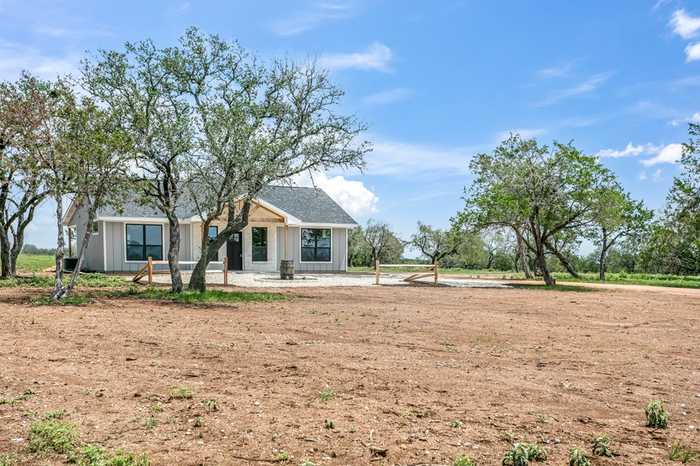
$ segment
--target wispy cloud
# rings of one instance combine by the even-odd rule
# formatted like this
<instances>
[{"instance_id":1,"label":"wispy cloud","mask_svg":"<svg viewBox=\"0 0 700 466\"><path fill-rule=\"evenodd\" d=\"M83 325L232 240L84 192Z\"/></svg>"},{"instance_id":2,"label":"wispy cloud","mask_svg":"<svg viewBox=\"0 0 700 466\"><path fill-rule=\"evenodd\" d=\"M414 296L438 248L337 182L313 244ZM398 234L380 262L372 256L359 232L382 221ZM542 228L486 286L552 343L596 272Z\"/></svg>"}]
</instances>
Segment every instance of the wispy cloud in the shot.
<instances>
[{"instance_id":1,"label":"wispy cloud","mask_svg":"<svg viewBox=\"0 0 700 466\"><path fill-rule=\"evenodd\" d=\"M641 162L646 166L651 166L663 163L677 163L681 159L683 151L683 145L675 143L673 144L669 144L661 148L655 156L649 159L642 160Z\"/></svg>"},{"instance_id":2,"label":"wispy cloud","mask_svg":"<svg viewBox=\"0 0 700 466\"><path fill-rule=\"evenodd\" d=\"M688 45L685 47L686 61L687 63L695 61L700 60L700 42L696 42Z\"/></svg>"},{"instance_id":3,"label":"wispy cloud","mask_svg":"<svg viewBox=\"0 0 700 466\"><path fill-rule=\"evenodd\" d=\"M374 138L374 149L367 157L366 175L378 175L408 177L423 176L428 173L444 173L464 175L467 171L470 158L475 153L487 149L487 146L461 147L445 147L430 145L418 144Z\"/></svg>"},{"instance_id":4,"label":"wispy cloud","mask_svg":"<svg viewBox=\"0 0 700 466\"><path fill-rule=\"evenodd\" d=\"M573 70L577 60L573 60L568 62L558 64L550 67L546 67L541 69L536 72L536 75L541 78L557 78L569 76Z\"/></svg>"},{"instance_id":5,"label":"wispy cloud","mask_svg":"<svg viewBox=\"0 0 700 466\"><path fill-rule=\"evenodd\" d=\"M591 93L595 91L606 82L608 81L613 74L612 72L597 73L584 81L572 87L559 90L553 93L546 98L540 101L535 103L535 106L541 107L555 104L566 99Z\"/></svg>"},{"instance_id":6,"label":"wispy cloud","mask_svg":"<svg viewBox=\"0 0 700 466\"><path fill-rule=\"evenodd\" d=\"M347 18L351 16L353 11L353 7L350 3L337 1L323 1L315 3L298 13L286 18L276 20L271 24L271 28L274 33L281 36L292 36L304 33L319 26L325 22Z\"/></svg>"},{"instance_id":7,"label":"wispy cloud","mask_svg":"<svg viewBox=\"0 0 700 466\"><path fill-rule=\"evenodd\" d=\"M318 63L321 67L330 70L356 69L361 70L374 70L386 72L391 71L391 63L393 59L393 54L390 48L383 44L378 42L374 42L368 47L366 51L348 53L324 54L319 58Z\"/></svg>"},{"instance_id":8,"label":"wispy cloud","mask_svg":"<svg viewBox=\"0 0 700 466\"><path fill-rule=\"evenodd\" d=\"M111 30L96 28L72 27L55 26L45 25L39 25L33 28L33 32L36 34L56 38L81 38L93 36L103 36L105 37L114 35Z\"/></svg>"},{"instance_id":9,"label":"wispy cloud","mask_svg":"<svg viewBox=\"0 0 700 466\"><path fill-rule=\"evenodd\" d=\"M689 39L695 37L700 29L700 17L692 16L686 13L682 8L674 12L669 23L674 33L685 39Z\"/></svg>"},{"instance_id":10,"label":"wispy cloud","mask_svg":"<svg viewBox=\"0 0 700 466\"><path fill-rule=\"evenodd\" d=\"M414 91L406 88L394 88L365 96L362 100L364 104L373 105L383 105L395 103L409 98L414 95Z\"/></svg>"},{"instance_id":11,"label":"wispy cloud","mask_svg":"<svg viewBox=\"0 0 700 466\"><path fill-rule=\"evenodd\" d=\"M648 144L636 145L632 143L628 143L626 147L620 150L610 149L604 149L595 154L599 157L604 158L615 158L636 157L645 154L649 155L658 152L659 148L652 144Z\"/></svg>"},{"instance_id":12,"label":"wispy cloud","mask_svg":"<svg viewBox=\"0 0 700 466\"><path fill-rule=\"evenodd\" d=\"M700 123L700 112L695 112L697 113L694 113L690 116L686 118L674 119L669 122L671 126L678 126L689 123L693 123L697 124Z\"/></svg>"},{"instance_id":13,"label":"wispy cloud","mask_svg":"<svg viewBox=\"0 0 700 466\"><path fill-rule=\"evenodd\" d=\"M47 79L76 72L80 59L80 55L76 53L71 53L58 56L48 55L37 49L19 44L8 42L0 42L0 79L11 80L16 79L20 75L22 71L28 71L37 76Z\"/></svg>"}]
</instances>

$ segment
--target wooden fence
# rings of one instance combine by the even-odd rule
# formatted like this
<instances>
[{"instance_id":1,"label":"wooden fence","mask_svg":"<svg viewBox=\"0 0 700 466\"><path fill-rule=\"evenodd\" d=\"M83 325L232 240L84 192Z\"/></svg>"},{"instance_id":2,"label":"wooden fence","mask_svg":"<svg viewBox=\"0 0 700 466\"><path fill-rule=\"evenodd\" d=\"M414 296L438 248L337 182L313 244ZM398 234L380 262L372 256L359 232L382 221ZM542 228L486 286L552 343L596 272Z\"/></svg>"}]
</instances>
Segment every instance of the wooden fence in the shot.
<instances>
[{"instance_id":1,"label":"wooden fence","mask_svg":"<svg viewBox=\"0 0 700 466\"><path fill-rule=\"evenodd\" d=\"M433 277L433 285L437 286L439 277L438 264L381 264L378 260L375 263L375 285L380 285L380 280L381 268L420 268L427 269L429 272L416 272L402 280L413 284L422 278Z\"/></svg>"},{"instance_id":2,"label":"wooden fence","mask_svg":"<svg viewBox=\"0 0 700 466\"><path fill-rule=\"evenodd\" d=\"M132 279L133 282L139 282L145 277L147 277L149 286L153 283L154 265L163 264L168 264L168 261L161 260L155 261L149 256L146 263L142 268L138 270L136 274ZM222 262L223 266L223 281L224 285L228 285L228 257L224 257ZM187 261L181 261L180 264L194 264L197 262ZM211 262L215 264L219 262Z\"/></svg>"}]
</instances>

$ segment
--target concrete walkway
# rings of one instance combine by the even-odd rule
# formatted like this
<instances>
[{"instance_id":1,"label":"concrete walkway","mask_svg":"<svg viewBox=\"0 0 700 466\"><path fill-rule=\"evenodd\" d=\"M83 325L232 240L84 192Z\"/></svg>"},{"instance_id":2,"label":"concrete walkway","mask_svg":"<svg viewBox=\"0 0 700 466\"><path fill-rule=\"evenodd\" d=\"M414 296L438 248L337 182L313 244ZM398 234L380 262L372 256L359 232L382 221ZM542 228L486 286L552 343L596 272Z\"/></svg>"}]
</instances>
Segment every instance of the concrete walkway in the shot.
<instances>
[{"instance_id":1,"label":"concrete walkway","mask_svg":"<svg viewBox=\"0 0 700 466\"><path fill-rule=\"evenodd\" d=\"M278 273L242 272L230 272L228 276L229 285L244 287L279 287L283 288L304 287L369 287L374 285L375 277L369 274L346 273L332 274L328 273L318 274L308 273L296 274L294 280L281 280ZM453 276L440 277L438 283L443 286L467 288L509 288L505 282L493 280L461 279ZM382 274L380 285L399 286L410 286L403 279L411 274ZM207 272L207 284L223 284L224 272ZM169 283L170 277L166 274L156 274L153 278L156 283ZM429 277L418 281L427 284L433 284L433 279ZM189 273L183 271L183 279L186 284L189 280Z\"/></svg>"}]
</instances>

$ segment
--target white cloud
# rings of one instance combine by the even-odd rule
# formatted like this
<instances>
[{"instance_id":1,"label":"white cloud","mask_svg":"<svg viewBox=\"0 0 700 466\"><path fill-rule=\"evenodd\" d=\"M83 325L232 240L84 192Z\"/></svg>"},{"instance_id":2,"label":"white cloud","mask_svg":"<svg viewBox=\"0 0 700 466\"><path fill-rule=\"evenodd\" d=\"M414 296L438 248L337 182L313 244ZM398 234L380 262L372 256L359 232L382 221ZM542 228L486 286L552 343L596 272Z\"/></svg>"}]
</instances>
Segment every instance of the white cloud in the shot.
<instances>
[{"instance_id":1,"label":"white cloud","mask_svg":"<svg viewBox=\"0 0 700 466\"><path fill-rule=\"evenodd\" d=\"M629 142L623 150L605 149L599 151L596 155L602 158L613 158L634 157L645 154L653 154L659 152L659 147L649 144L635 145Z\"/></svg>"},{"instance_id":2,"label":"white cloud","mask_svg":"<svg viewBox=\"0 0 700 466\"><path fill-rule=\"evenodd\" d=\"M474 153L486 148L482 147L466 148L447 148L393 141L381 140L375 140L373 151L366 155L367 166L366 173L372 175L403 176L407 177L424 175L431 172L441 172L451 174L466 174L469 160Z\"/></svg>"},{"instance_id":3,"label":"white cloud","mask_svg":"<svg viewBox=\"0 0 700 466\"><path fill-rule=\"evenodd\" d=\"M335 20L343 19L351 16L352 12L352 7L349 3L337 1L321 1L314 4L310 7L290 17L274 21L271 26L273 32L278 35L283 36L291 36L301 34L319 26L325 22Z\"/></svg>"},{"instance_id":4,"label":"white cloud","mask_svg":"<svg viewBox=\"0 0 700 466\"><path fill-rule=\"evenodd\" d=\"M372 105L382 105L389 104L401 101L411 97L414 93L411 89L403 88L395 88L365 96L362 100L365 104Z\"/></svg>"},{"instance_id":5,"label":"white cloud","mask_svg":"<svg viewBox=\"0 0 700 466\"><path fill-rule=\"evenodd\" d=\"M677 126L688 123L693 123L697 124L700 123L700 112L697 112L692 115L686 118L676 119L673 120L669 123L673 126Z\"/></svg>"},{"instance_id":6,"label":"white cloud","mask_svg":"<svg viewBox=\"0 0 700 466\"><path fill-rule=\"evenodd\" d=\"M695 61L700 60L700 42L697 42L687 45L685 49L686 57L686 62L689 63Z\"/></svg>"},{"instance_id":7,"label":"white cloud","mask_svg":"<svg viewBox=\"0 0 700 466\"><path fill-rule=\"evenodd\" d=\"M672 28L674 33L685 39L689 39L696 36L700 28L700 17L689 16L682 8L674 12L669 23Z\"/></svg>"},{"instance_id":8,"label":"white cloud","mask_svg":"<svg viewBox=\"0 0 700 466\"><path fill-rule=\"evenodd\" d=\"M373 42L366 51L361 52L330 54L324 54L319 58L318 63L321 67L331 70L353 69L366 70L374 70L386 72L390 71L390 65L393 58L393 54L390 48L383 44L378 42Z\"/></svg>"},{"instance_id":9,"label":"white cloud","mask_svg":"<svg viewBox=\"0 0 700 466\"><path fill-rule=\"evenodd\" d=\"M661 148L654 157L640 161L646 166L651 166L662 163L674 163L678 162L681 158L683 151L683 145L675 143L673 144L669 144Z\"/></svg>"},{"instance_id":10,"label":"white cloud","mask_svg":"<svg viewBox=\"0 0 700 466\"><path fill-rule=\"evenodd\" d=\"M592 76L588 79L575 86L557 91L551 94L551 95L539 102L534 104L539 107L551 105L557 103L562 100L590 93L595 91L611 77L613 73L609 72L599 73Z\"/></svg>"},{"instance_id":11,"label":"white cloud","mask_svg":"<svg viewBox=\"0 0 700 466\"><path fill-rule=\"evenodd\" d=\"M76 72L80 58L78 54L70 54L62 56L50 56L43 53L37 49L13 43L5 42L0 42L0 79L9 80L17 79L23 70L29 71L34 75L42 78L49 79L54 78L59 75L64 75Z\"/></svg>"},{"instance_id":12,"label":"white cloud","mask_svg":"<svg viewBox=\"0 0 700 466\"><path fill-rule=\"evenodd\" d=\"M540 128L515 128L498 133L497 138L498 142L502 141L508 138L512 134L519 134L521 138L526 139L532 139L542 135L546 133L546 129Z\"/></svg>"},{"instance_id":13,"label":"white cloud","mask_svg":"<svg viewBox=\"0 0 700 466\"><path fill-rule=\"evenodd\" d=\"M549 67L543 68L536 72L537 76L541 78L557 78L569 76L574 67L577 61L568 61L570 62L563 63Z\"/></svg>"},{"instance_id":14,"label":"white cloud","mask_svg":"<svg viewBox=\"0 0 700 466\"><path fill-rule=\"evenodd\" d=\"M353 217L368 217L377 211L377 205L379 198L360 181L349 180L341 175L330 177L324 173L319 172L314 174L304 173L296 177L293 182L296 186L315 186L320 188L325 192Z\"/></svg>"}]
</instances>

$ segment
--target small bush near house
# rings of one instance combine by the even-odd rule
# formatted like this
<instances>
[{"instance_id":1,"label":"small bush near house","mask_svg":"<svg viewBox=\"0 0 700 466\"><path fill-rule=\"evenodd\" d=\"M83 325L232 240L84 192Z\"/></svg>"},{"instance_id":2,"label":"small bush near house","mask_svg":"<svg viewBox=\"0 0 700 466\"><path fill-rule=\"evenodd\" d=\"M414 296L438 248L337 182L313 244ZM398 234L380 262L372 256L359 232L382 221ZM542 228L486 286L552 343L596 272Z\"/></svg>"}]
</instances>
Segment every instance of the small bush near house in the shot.
<instances>
[{"instance_id":1,"label":"small bush near house","mask_svg":"<svg viewBox=\"0 0 700 466\"><path fill-rule=\"evenodd\" d=\"M668 419L669 415L663 404L660 400L653 400L646 406L645 411L647 422L647 427L660 428L666 428L668 425Z\"/></svg>"},{"instance_id":2,"label":"small bush near house","mask_svg":"<svg viewBox=\"0 0 700 466\"><path fill-rule=\"evenodd\" d=\"M669 455L669 459L674 461L678 461L685 464L693 462L700 457L700 453L681 443L677 441L673 442Z\"/></svg>"},{"instance_id":3,"label":"small bush near house","mask_svg":"<svg viewBox=\"0 0 700 466\"><path fill-rule=\"evenodd\" d=\"M470 457L465 455L460 455L454 460L453 465L454 466L476 466L476 462Z\"/></svg>"},{"instance_id":4,"label":"small bush near house","mask_svg":"<svg viewBox=\"0 0 700 466\"><path fill-rule=\"evenodd\" d=\"M30 452L42 454L58 453L59 454L69 454L74 451L78 440L78 433L76 427L71 423L66 422L54 419L35 421L30 427L28 439L28 448Z\"/></svg>"},{"instance_id":5,"label":"small bush near house","mask_svg":"<svg viewBox=\"0 0 700 466\"><path fill-rule=\"evenodd\" d=\"M594 438L592 444L592 453L596 456L611 457L614 455L610 449L610 439L607 434L603 434Z\"/></svg>"},{"instance_id":6,"label":"small bush near house","mask_svg":"<svg viewBox=\"0 0 700 466\"><path fill-rule=\"evenodd\" d=\"M570 449L569 460L569 466L590 466L590 462L586 454L581 449L577 448Z\"/></svg>"},{"instance_id":7,"label":"small bush near house","mask_svg":"<svg viewBox=\"0 0 700 466\"><path fill-rule=\"evenodd\" d=\"M545 449L535 444L522 442L514 444L510 450L505 454L502 462L502 466L527 466L531 460L539 462L546 461L547 457L547 453Z\"/></svg>"}]
</instances>

